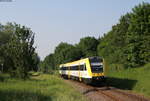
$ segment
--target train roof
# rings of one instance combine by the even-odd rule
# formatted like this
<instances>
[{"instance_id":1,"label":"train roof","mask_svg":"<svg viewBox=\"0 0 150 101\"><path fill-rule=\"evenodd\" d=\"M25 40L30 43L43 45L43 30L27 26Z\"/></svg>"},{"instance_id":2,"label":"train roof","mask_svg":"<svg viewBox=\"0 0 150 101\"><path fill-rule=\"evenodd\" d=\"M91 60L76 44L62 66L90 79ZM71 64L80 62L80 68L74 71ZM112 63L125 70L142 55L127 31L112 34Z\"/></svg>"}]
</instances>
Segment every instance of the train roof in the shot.
<instances>
[{"instance_id":1,"label":"train roof","mask_svg":"<svg viewBox=\"0 0 150 101\"><path fill-rule=\"evenodd\" d=\"M70 62L63 64L62 64L58 67L68 66L79 65L80 64L81 65L86 63L84 62L88 59L103 59L101 57L95 56L93 57L82 58L79 60L75 60L77 61Z\"/></svg>"}]
</instances>

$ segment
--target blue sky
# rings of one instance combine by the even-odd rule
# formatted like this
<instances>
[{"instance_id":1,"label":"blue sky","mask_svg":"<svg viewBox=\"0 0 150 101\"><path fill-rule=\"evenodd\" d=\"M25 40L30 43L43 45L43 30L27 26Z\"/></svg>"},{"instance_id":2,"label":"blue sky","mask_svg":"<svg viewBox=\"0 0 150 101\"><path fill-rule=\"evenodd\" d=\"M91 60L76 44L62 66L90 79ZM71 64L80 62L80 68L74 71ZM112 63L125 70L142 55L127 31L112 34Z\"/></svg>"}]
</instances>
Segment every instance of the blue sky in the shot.
<instances>
[{"instance_id":1,"label":"blue sky","mask_svg":"<svg viewBox=\"0 0 150 101\"><path fill-rule=\"evenodd\" d=\"M149 2L149 0L13 0L13 2L0 2L0 23L4 24L7 22L15 22L19 24L24 25L31 28L36 34L35 39L35 45L37 48L36 50L41 58L42 59L48 54L53 52L56 46L61 42L67 42L73 44L78 43L80 39L81 38L87 36L93 36L97 38L105 33L106 33L111 30L112 25L116 24L118 21L121 15L131 11L132 8L136 5L142 2L142 1Z\"/></svg>"}]
</instances>

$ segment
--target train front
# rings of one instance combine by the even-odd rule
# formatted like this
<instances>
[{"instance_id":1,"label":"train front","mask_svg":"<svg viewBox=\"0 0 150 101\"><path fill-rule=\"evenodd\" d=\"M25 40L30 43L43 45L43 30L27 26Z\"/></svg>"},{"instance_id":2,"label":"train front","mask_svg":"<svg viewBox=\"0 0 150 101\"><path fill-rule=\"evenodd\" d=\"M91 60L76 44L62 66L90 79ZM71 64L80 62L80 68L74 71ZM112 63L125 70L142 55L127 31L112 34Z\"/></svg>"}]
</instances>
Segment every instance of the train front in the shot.
<instances>
[{"instance_id":1,"label":"train front","mask_svg":"<svg viewBox=\"0 0 150 101\"><path fill-rule=\"evenodd\" d=\"M91 70L92 80L93 81L105 81L104 72L104 68L103 59L100 57L91 57L89 58Z\"/></svg>"}]
</instances>

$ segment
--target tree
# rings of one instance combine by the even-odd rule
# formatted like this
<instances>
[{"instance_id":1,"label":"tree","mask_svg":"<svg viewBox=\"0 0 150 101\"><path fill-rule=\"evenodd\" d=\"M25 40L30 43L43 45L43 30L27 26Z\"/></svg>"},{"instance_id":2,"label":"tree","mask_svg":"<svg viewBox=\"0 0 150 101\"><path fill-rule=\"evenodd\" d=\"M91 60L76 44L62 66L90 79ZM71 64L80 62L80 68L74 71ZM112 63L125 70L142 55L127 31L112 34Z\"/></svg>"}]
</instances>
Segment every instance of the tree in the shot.
<instances>
[{"instance_id":1,"label":"tree","mask_svg":"<svg viewBox=\"0 0 150 101\"><path fill-rule=\"evenodd\" d=\"M104 57L106 61L110 63L108 64L122 64L124 68L137 67L145 64L149 62L150 62L150 51L149 53L150 47L150 28L149 30L150 24L150 4L146 3L142 3L132 9L132 12L126 14L120 18L119 23L118 23L112 27L112 30L108 32L105 36L102 37L100 42L98 46L98 53L99 55Z\"/></svg>"},{"instance_id":2,"label":"tree","mask_svg":"<svg viewBox=\"0 0 150 101\"><path fill-rule=\"evenodd\" d=\"M55 66L58 67L59 64L62 64L67 62L74 61L81 58L81 50L78 48L77 48L74 46L70 44L66 43L60 43L55 49L55 55L54 53L55 59L55 64L56 62Z\"/></svg>"},{"instance_id":3,"label":"tree","mask_svg":"<svg viewBox=\"0 0 150 101\"><path fill-rule=\"evenodd\" d=\"M36 52L34 52L34 54L32 56L32 67L28 70L37 71L38 71L39 68L40 58Z\"/></svg>"},{"instance_id":4,"label":"tree","mask_svg":"<svg viewBox=\"0 0 150 101\"><path fill-rule=\"evenodd\" d=\"M97 54L97 50L98 40L96 38L92 37L83 37L85 38L81 38L79 44L76 46L80 49L81 49L83 57L96 56Z\"/></svg>"},{"instance_id":5,"label":"tree","mask_svg":"<svg viewBox=\"0 0 150 101\"><path fill-rule=\"evenodd\" d=\"M55 66L54 54L49 54L49 55L45 57L44 61L42 61L40 67L41 71L45 73L52 72L56 69Z\"/></svg>"},{"instance_id":6,"label":"tree","mask_svg":"<svg viewBox=\"0 0 150 101\"><path fill-rule=\"evenodd\" d=\"M7 44L6 49L6 56L12 61L13 65L10 69L10 71L9 69L11 75L19 78L23 78L24 79L28 77L28 72L32 67L34 63L34 61L32 57L34 54L35 48L33 47L34 41L34 34L30 29L25 27L26 26L21 26L17 24L14 24L14 27L15 29L11 39Z\"/></svg>"},{"instance_id":7,"label":"tree","mask_svg":"<svg viewBox=\"0 0 150 101\"><path fill-rule=\"evenodd\" d=\"M131 15L131 21L127 35L128 36L127 39L127 49L128 57L127 62L128 60L128 65L131 67L135 67L143 65L146 63L150 62L149 56L150 58L150 51L149 53L150 47L150 28L149 30L150 26L150 4L142 2L144 3L140 4L131 10L133 11Z\"/></svg>"},{"instance_id":8,"label":"tree","mask_svg":"<svg viewBox=\"0 0 150 101\"><path fill-rule=\"evenodd\" d=\"M10 61L8 57L6 57L5 53L6 49L6 45L9 41L11 39L12 33L10 33L14 31L12 31L13 29L13 25L10 23L5 24L7 25L1 25L0 23L0 67L1 69L0 70L3 72L7 72L10 64L10 66L12 66L11 59Z\"/></svg>"}]
</instances>

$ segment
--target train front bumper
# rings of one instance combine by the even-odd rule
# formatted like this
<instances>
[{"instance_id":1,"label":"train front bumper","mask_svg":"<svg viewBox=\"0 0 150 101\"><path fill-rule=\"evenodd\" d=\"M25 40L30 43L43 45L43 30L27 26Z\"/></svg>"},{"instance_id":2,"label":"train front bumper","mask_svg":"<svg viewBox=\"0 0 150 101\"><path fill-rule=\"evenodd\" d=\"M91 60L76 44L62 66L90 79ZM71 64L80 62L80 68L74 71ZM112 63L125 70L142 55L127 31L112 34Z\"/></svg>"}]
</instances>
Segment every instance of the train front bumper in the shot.
<instances>
[{"instance_id":1,"label":"train front bumper","mask_svg":"<svg viewBox=\"0 0 150 101\"><path fill-rule=\"evenodd\" d=\"M104 73L92 73L92 80L97 81L106 79L105 78Z\"/></svg>"},{"instance_id":2,"label":"train front bumper","mask_svg":"<svg viewBox=\"0 0 150 101\"><path fill-rule=\"evenodd\" d=\"M104 76L104 73L92 73L92 77L99 77Z\"/></svg>"},{"instance_id":3,"label":"train front bumper","mask_svg":"<svg viewBox=\"0 0 150 101\"><path fill-rule=\"evenodd\" d=\"M101 81L105 80L105 77L103 76L100 76L96 77L92 77L92 80L95 81Z\"/></svg>"}]
</instances>

